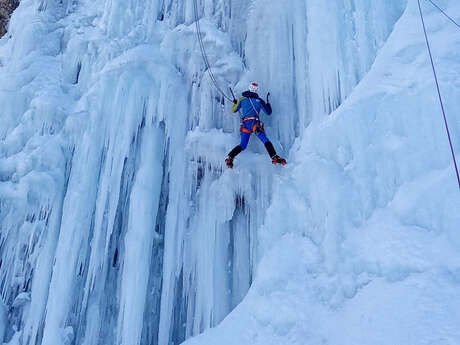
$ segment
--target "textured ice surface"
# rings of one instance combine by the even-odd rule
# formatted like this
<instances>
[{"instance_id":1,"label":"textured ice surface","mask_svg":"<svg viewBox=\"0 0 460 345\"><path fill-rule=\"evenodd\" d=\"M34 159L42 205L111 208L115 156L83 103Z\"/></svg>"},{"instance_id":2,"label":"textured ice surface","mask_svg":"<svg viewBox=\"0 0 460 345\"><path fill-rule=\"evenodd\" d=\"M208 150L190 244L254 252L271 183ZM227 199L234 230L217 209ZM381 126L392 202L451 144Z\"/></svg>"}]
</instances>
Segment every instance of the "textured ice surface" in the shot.
<instances>
[{"instance_id":1,"label":"textured ice surface","mask_svg":"<svg viewBox=\"0 0 460 345\"><path fill-rule=\"evenodd\" d=\"M13 15L8 36L0 40L0 285L3 303L0 307L0 335L7 344L176 344L205 331L190 344L454 344L459 342L460 278L460 199L414 1L329 1L207 0L198 2L205 47L218 82L240 94L252 79L261 83L261 96L270 90L274 115L264 118L266 130L280 154L289 158L287 167L272 167L262 145L254 138L228 171L222 160L239 139L238 117L230 113L231 105L213 89L203 65L196 37L192 2L167 0L135 1L78 1L23 0ZM460 36L458 30L424 2L456 151L460 151L459 95ZM453 0L439 2L454 18L460 7Z\"/></svg>"}]
</instances>

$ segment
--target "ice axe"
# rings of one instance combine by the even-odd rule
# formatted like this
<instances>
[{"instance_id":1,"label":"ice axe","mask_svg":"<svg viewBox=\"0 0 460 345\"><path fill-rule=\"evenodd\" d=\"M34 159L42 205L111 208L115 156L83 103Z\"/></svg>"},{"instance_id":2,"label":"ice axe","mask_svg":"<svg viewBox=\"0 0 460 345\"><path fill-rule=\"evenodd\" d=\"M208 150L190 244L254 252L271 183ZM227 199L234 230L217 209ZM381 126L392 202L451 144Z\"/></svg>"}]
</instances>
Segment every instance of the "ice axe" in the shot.
<instances>
[{"instance_id":1,"label":"ice axe","mask_svg":"<svg viewBox=\"0 0 460 345\"><path fill-rule=\"evenodd\" d=\"M233 103L236 103L237 101L235 97L234 93L231 87L229 87L229 89L232 95L233 99Z\"/></svg>"}]
</instances>

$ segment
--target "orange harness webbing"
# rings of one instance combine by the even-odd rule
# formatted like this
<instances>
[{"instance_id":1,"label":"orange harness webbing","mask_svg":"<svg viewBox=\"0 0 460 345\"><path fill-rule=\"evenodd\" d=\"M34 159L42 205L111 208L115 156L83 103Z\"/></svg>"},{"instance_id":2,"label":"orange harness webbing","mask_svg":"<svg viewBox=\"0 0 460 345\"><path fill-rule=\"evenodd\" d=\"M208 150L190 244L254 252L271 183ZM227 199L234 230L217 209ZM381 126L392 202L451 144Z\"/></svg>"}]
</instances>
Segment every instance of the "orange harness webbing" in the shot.
<instances>
[{"instance_id":1,"label":"orange harness webbing","mask_svg":"<svg viewBox=\"0 0 460 345\"><path fill-rule=\"evenodd\" d=\"M243 119L242 118L241 130L239 131L244 132L250 134L255 133L257 130L259 126L262 131L263 131L263 124L260 122L259 117L251 116ZM252 126L251 130L244 128L244 122L250 120L259 120Z\"/></svg>"}]
</instances>

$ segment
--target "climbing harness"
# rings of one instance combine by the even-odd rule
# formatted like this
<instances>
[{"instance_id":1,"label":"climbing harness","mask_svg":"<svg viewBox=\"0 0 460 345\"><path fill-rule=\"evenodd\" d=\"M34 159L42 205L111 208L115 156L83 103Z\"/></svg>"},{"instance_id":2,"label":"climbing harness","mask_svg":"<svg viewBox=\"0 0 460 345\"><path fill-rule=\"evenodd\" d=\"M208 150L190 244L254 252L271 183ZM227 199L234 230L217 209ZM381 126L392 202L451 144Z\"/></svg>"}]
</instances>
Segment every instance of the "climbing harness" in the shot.
<instances>
[{"instance_id":1,"label":"climbing harness","mask_svg":"<svg viewBox=\"0 0 460 345\"><path fill-rule=\"evenodd\" d=\"M262 121L257 117L247 117L242 120L240 128L240 132L242 132L250 134L258 132L264 132L264 125ZM257 120L257 122L250 128L252 129L248 129L244 127L244 122L249 121L251 120Z\"/></svg>"},{"instance_id":2,"label":"climbing harness","mask_svg":"<svg viewBox=\"0 0 460 345\"><path fill-rule=\"evenodd\" d=\"M439 85L437 74L434 62L430 45L425 24L423 13L421 5L420 0L417 0L418 2L419 11L424 33L426 43L430 59L437 90L439 100L443 116L445 126L448 138L452 156L456 173L458 184L460 190L460 176L456 160L455 153L453 146L449 128L442 98ZM460 26L443 11L435 4L431 0L427 0L430 2L450 19L455 25Z\"/></svg>"},{"instance_id":3,"label":"climbing harness","mask_svg":"<svg viewBox=\"0 0 460 345\"><path fill-rule=\"evenodd\" d=\"M197 1L199 0L194 0L194 10L196 30L201 52L203 60L205 64L206 68L211 80L213 83L217 91L226 99L230 101L233 101L230 97L226 95L220 87L212 71L206 52L202 38L198 15L198 8ZM234 93L231 90L232 94ZM234 96L233 99L235 99Z\"/></svg>"},{"instance_id":4,"label":"climbing harness","mask_svg":"<svg viewBox=\"0 0 460 345\"><path fill-rule=\"evenodd\" d=\"M254 120L259 120L259 117L257 116L248 116L250 117L246 117L242 119L243 121Z\"/></svg>"}]
</instances>

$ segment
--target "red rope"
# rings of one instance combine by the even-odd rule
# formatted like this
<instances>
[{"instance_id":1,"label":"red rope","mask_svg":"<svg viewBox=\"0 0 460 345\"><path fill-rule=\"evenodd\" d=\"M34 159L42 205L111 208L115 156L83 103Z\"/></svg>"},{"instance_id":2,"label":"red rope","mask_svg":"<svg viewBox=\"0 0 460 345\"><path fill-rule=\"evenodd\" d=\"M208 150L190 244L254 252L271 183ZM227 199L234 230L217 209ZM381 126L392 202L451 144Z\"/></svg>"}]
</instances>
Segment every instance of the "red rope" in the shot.
<instances>
[{"instance_id":1,"label":"red rope","mask_svg":"<svg viewBox=\"0 0 460 345\"><path fill-rule=\"evenodd\" d=\"M430 46L424 19L422 10L420 0L418 0L418 5L421 19L425 37L427 47L431 63L436 86L439 99L443 116L445 126L448 138L451 151L455 169L458 183L460 190L460 176L457 164L454 150L450 133L443 103L441 94L437 75Z\"/></svg>"}]
</instances>

